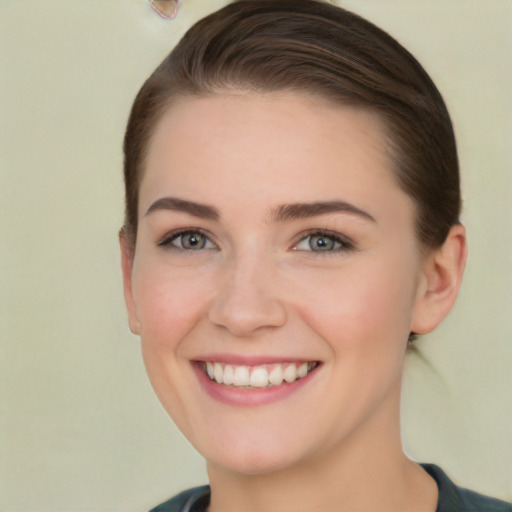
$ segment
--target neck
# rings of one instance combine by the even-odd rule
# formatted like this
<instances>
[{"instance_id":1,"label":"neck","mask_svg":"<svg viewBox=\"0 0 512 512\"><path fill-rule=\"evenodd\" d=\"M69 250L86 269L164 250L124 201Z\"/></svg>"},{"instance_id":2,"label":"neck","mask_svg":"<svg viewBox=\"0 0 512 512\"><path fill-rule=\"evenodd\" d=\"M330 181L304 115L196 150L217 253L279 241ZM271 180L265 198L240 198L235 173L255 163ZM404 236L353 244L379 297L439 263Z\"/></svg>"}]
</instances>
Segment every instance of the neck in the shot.
<instances>
[{"instance_id":1,"label":"neck","mask_svg":"<svg viewBox=\"0 0 512 512\"><path fill-rule=\"evenodd\" d=\"M437 502L437 486L428 474L404 455L401 444L399 422L390 420L398 417L399 393L393 411L388 407L375 413L376 417L370 419L340 445L283 469L257 474L239 474L209 461L208 470L212 494L209 512L281 512L285 511L304 512L346 511L355 512L393 512L414 510L418 512L434 512Z\"/></svg>"}]
</instances>

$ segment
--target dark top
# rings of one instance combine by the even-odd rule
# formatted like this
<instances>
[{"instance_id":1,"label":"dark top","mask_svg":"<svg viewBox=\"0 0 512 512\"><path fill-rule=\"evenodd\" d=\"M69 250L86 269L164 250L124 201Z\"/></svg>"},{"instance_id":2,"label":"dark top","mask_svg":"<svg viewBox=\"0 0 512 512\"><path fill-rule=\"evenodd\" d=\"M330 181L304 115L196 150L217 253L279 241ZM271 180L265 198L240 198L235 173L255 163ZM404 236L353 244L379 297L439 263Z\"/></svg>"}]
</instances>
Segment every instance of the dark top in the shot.
<instances>
[{"instance_id":1,"label":"dark top","mask_svg":"<svg viewBox=\"0 0 512 512\"><path fill-rule=\"evenodd\" d=\"M512 512L512 505L503 501L488 497L466 489L456 486L439 467L431 464L420 464L432 476L437 483L439 491L439 498L436 512ZM210 489L208 485L187 490L153 509L149 512L206 512L210 499Z\"/></svg>"}]
</instances>

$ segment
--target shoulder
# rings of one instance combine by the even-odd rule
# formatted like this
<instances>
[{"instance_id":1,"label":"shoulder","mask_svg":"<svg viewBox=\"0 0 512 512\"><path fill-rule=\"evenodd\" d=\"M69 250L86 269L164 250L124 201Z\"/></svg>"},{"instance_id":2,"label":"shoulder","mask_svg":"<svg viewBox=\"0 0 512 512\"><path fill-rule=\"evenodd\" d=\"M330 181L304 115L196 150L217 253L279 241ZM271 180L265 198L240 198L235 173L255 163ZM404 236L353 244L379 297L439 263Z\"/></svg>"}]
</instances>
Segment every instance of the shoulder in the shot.
<instances>
[{"instance_id":1,"label":"shoulder","mask_svg":"<svg viewBox=\"0 0 512 512\"><path fill-rule=\"evenodd\" d=\"M437 484L439 489L439 498L437 512L512 512L512 504L493 498L478 493L458 486L452 481L441 468L432 464L421 464L422 467L433 477Z\"/></svg>"},{"instance_id":2,"label":"shoulder","mask_svg":"<svg viewBox=\"0 0 512 512\"><path fill-rule=\"evenodd\" d=\"M424 469L432 476L438 485L439 493L438 506L436 512L512 512L512 504L474 492L456 485L441 468L432 464L420 464ZM210 486L201 486L184 491L167 501L154 508L149 512L206 512L210 498Z\"/></svg>"},{"instance_id":3,"label":"shoulder","mask_svg":"<svg viewBox=\"0 0 512 512\"><path fill-rule=\"evenodd\" d=\"M210 487L206 485L204 486L192 488L182 492L169 500L150 510L150 512L206 512L210 498Z\"/></svg>"}]
</instances>

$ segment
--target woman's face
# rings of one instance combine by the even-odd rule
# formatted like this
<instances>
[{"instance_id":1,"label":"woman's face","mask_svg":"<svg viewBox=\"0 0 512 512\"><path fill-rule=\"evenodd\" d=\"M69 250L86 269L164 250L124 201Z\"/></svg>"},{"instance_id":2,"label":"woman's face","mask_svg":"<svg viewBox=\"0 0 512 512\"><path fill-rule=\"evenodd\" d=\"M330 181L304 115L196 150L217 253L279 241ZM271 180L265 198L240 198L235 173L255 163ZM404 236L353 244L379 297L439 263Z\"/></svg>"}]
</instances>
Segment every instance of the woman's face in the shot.
<instances>
[{"instance_id":1,"label":"woman's face","mask_svg":"<svg viewBox=\"0 0 512 512\"><path fill-rule=\"evenodd\" d=\"M133 262L125 256L125 284L131 329L141 335L143 356L151 382L163 405L186 436L211 463L242 473L257 473L304 464L358 443L371 448L391 437L398 431L399 391L405 349L418 307L418 286L422 278L422 261L414 230L414 206L395 182L378 118L357 108L339 107L295 93L223 95L181 100L172 106L158 126L151 143L141 187L137 243Z\"/></svg>"}]
</instances>

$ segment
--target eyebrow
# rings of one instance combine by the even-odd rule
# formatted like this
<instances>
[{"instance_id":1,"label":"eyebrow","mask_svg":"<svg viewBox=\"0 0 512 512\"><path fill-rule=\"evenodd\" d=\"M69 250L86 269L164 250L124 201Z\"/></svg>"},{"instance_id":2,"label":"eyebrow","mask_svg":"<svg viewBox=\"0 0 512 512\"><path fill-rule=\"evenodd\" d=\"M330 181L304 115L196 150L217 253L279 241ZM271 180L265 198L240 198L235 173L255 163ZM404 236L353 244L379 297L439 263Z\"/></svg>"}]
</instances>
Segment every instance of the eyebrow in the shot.
<instances>
[{"instance_id":1,"label":"eyebrow","mask_svg":"<svg viewBox=\"0 0 512 512\"><path fill-rule=\"evenodd\" d=\"M312 217L332 213L346 213L358 216L369 221L376 222L375 218L367 212L347 202L335 200L333 201L307 203L298 203L282 205L277 208L273 213L272 217L274 221L279 222Z\"/></svg>"},{"instance_id":2,"label":"eyebrow","mask_svg":"<svg viewBox=\"0 0 512 512\"><path fill-rule=\"evenodd\" d=\"M146 216L155 211L162 210L169 210L183 212L199 218L217 221L220 217L219 211L215 207L181 199L172 197L163 197L152 203L145 214Z\"/></svg>"},{"instance_id":3,"label":"eyebrow","mask_svg":"<svg viewBox=\"0 0 512 512\"><path fill-rule=\"evenodd\" d=\"M335 200L331 201L304 203L294 203L281 205L273 211L271 217L274 222L282 222L299 219L308 218L331 213L346 213L358 216L369 221L376 222L375 218L367 212L345 201ZM220 219L220 214L217 208L212 206L182 199L171 197L163 197L152 203L145 214L146 216L155 211L162 210L167 210L183 212L199 218L216 221Z\"/></svg>"}]
</instances>

